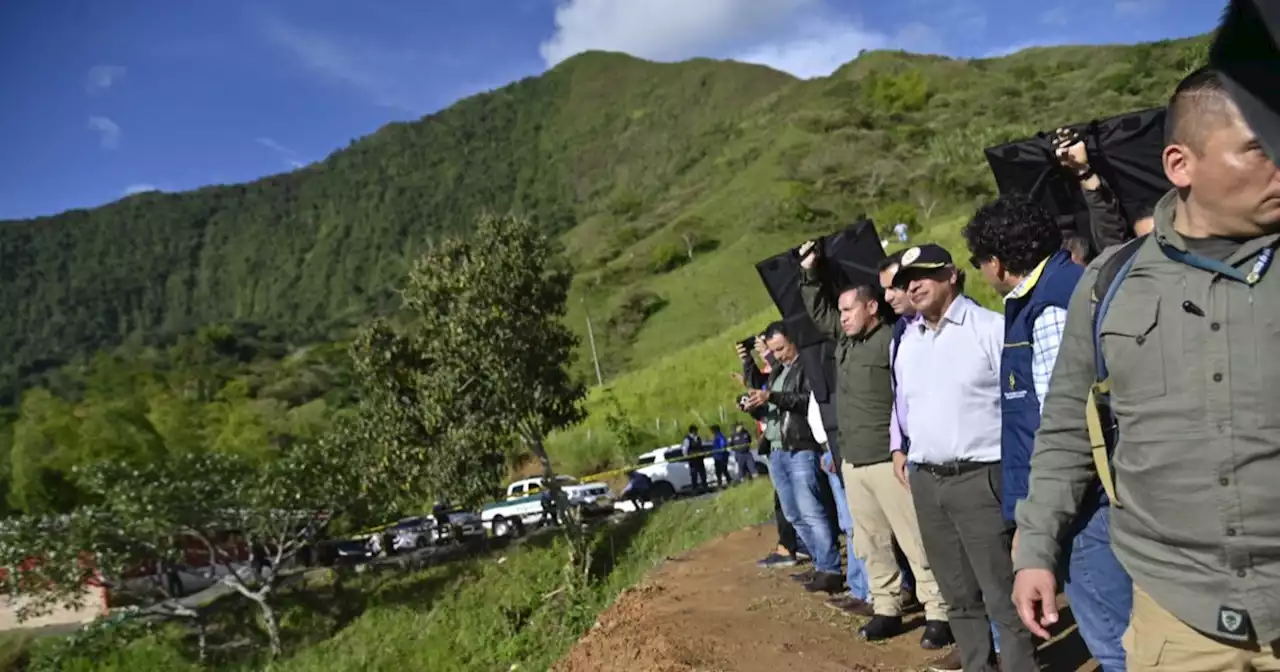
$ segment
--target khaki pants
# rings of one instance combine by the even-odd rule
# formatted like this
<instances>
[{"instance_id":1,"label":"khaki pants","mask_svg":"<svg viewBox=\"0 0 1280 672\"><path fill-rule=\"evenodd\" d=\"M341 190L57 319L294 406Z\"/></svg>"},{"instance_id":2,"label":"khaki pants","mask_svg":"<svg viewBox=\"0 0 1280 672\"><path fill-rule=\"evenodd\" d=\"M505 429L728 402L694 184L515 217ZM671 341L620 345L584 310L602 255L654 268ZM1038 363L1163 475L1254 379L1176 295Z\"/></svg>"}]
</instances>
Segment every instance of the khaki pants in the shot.
<instances>
[{"instance_id":1,"label":"khaki pants","mask_svg":"<svg viewBox=\"0 0 1280 672\"><path fill-rule=\"evenodd\" d=\"M1175 672L1280 672L1280 661L1275 648L1279 643L1263 646L1253 643L1234 643L1212 638L1188 626L1158 605L1151 596L1135 584L1133 588L1133 610L1129 625L1123 637L1123 644L1126 651L1126 669L1137 672L1160 669Z\"/></svg>"},{"instance_id":2,"label":"khaki pants","mask_svg":"<svg viewBox=\"0 0 1280 672\"><path fill-rule=\"evenodd\" d=\"M923 549L914 503L909 490L896 479L891 462L855 467L846 462L842 466L846 498L854 523L854 551L865 563L875 614L899 617L902 607L901 576L892 548L892 540L895 536L915 575L917 597L925 607L927 620L947 621L947 605L943 600Z\"/></svg>"}]
</instances>

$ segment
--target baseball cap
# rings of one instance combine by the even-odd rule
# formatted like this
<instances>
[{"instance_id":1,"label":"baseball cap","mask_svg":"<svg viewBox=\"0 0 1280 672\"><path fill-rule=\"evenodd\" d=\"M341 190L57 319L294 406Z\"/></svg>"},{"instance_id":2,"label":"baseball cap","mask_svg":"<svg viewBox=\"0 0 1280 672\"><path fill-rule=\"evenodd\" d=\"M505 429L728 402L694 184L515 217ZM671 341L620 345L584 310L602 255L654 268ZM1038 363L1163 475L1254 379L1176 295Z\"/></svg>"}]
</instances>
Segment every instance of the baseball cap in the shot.
<instances>
[{"instance_id":1,"label":"baseball cap","mask_svg":"<svg viewBox=\"0 0 1280 672\"><path fill-rule=\"evenodd\" d=\"M895 274L893 284L900 287L905 285L911 278L918 277L929 272L954 265L951 254L942 246L934 244L926 244L905 249L901 256L898 270Z\"/></svg>"}]
</instances>

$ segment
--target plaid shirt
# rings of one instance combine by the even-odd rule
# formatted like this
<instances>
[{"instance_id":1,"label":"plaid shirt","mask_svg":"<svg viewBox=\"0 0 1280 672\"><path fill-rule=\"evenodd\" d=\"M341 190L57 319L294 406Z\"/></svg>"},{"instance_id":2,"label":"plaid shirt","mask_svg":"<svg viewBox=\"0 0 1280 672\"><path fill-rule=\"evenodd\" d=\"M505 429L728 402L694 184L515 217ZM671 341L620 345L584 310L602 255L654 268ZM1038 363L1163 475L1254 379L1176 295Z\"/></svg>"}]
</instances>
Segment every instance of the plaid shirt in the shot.
<instances>
[{"instance_id":1,"label":"plaid shirt","mask_svg":"<svg viewBox=\"0 0 1280 672\"><path fill-rule=\"evenodd\" d=\"M1032 371L1033 383L1042 413L1051 377L1061 344L1067 313L1065 309L1054 306L1047 306L1033 323L1032 336ZM1026 279L1005 296L1005 300L1022 295L1026 290Z\"/></svg>"}]
</instances>

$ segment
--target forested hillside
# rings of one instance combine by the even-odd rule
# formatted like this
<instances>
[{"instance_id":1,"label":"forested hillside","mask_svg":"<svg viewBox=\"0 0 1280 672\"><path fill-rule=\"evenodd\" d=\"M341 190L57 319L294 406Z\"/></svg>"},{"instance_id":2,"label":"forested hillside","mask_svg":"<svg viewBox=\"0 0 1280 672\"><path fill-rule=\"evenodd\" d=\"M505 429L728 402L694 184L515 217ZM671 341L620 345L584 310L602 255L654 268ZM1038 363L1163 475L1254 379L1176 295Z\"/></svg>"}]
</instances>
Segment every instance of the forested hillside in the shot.
<instances>
[{"instance_id":1,"label":"forested hillside","mask_svg":"<svg viewBox=\"0 0 1280 672\"><path fill-rule=\"evenodd\" d=\"M409 260L443 234L464 233L481 210L520 210L560 236L576 274L568 320L581 335L591 315L605 379L615 379L757 316L770 305L751 264L813 233L828 231L864 212L881 221L949 221L995 191L981 149L1056 126L1160 104L1180 76L1204 56L1204 39L1127 46L1032 49L1001 59L963 60L889 52L866 53L827 78L802 81L764 67L708 60L660 65L617 54L591 53L570 59L547 73L466 100L417 122L392 124L305 169L242 185L214 186L183 194L139 194L104 207L0 225L0 398L0 451L13 450L14 469L42 469L49 493L8 497L24 506L53 507L67 445L114 445L123 453L158 442L171 450L249 450L312 433L311 418L323 424L344 398L342 339L371 313L392 310ZM184 423L164 414L185 408L200 419ZM576 371L594 379L585 345ZM200 430L181 439L172 433L190 425Z\"/></svg>"}]
</instances>

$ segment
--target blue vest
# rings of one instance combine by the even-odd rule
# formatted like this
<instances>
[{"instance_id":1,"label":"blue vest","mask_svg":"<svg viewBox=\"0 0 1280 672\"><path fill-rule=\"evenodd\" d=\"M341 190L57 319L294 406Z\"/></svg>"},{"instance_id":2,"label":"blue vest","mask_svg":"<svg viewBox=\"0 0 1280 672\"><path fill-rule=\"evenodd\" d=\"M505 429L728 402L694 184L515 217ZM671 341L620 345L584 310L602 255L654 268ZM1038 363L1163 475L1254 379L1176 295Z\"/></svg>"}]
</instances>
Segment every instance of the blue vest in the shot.
<instances>
[{"instance_id":1,"label":"blue vest","mask_svg":"<svg viewBox=\"0 0 1280 672\"><path fill-rule=\"evenodd\" d=\"M1027 496L1031 458L1035 436L1040 424L1040 401L1034 387L1032 367L1033 355L1032 343L1034 322L1047 307L1067 308L1071 296L1083 273L1083 268L1073 262L1068 252L1060 251L1050 257L1029 276L1020 294L1005 300L1005 340L1001 364L1002 408L1002 459L1003 479L1002 510L1006 520L1013 520L1016 502Z\"/></svg>"}]
</instances>

